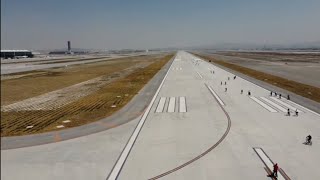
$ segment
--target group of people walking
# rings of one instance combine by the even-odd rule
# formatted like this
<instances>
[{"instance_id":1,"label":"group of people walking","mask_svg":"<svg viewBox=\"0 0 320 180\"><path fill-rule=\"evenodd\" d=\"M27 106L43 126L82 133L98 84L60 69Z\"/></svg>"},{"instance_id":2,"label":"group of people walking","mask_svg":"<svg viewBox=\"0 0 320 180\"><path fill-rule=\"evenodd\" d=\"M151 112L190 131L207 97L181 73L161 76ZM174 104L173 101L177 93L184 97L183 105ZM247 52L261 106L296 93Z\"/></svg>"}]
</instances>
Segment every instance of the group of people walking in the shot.
<instances>
[{"instance_id":1,"label":"group of people walking","mask_svg":"<svg viewBox=\"0 0 320 180\"><path fill-rule=\"evenodd\" d=\"M273 95L277 97L279 94L279 99L283 98L282 97L282 94L276 92L270 91L270 96L274 96ZM290 100L290 95L287 95L287 100Z\"/></svg>"}]
</instances>

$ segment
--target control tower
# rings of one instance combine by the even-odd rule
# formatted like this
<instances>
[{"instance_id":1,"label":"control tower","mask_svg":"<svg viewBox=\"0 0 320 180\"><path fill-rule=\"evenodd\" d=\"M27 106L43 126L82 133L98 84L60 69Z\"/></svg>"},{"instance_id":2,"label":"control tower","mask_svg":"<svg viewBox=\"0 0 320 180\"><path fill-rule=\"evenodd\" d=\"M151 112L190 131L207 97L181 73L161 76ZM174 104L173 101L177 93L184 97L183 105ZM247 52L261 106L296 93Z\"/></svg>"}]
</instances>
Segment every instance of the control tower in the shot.
<instances>
[{"instance_id":1,"label":"control tower","mask_svg":"<svg viewBox=\"0 0 320 180\"><path fill-rule=\"evenodd\" d=\"M71 54L71 42L69 41L67 42L68 50L68 54Z\"/></svg>"}]
</instances>

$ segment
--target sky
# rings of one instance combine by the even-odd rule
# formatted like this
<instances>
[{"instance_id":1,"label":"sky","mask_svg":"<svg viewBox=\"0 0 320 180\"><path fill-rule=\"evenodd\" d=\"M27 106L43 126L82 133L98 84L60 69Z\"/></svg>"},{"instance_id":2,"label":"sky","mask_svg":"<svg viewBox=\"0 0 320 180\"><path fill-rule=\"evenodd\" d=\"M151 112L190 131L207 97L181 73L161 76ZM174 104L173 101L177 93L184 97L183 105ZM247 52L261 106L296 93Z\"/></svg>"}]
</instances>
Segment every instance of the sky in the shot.
<instances>
[{"instance_id":1,"label":"sky","mask_svg":"<svg viewBox=\"0 0 320 180\"><path fill-rule=\"evenodd\" d=\"M126 48L139 49L165 48L172 47L189 47L225 43L285 44L320 41L320 0L188 0L1 0L1 49L34 49L39 50L64 48L70 39L73 48L108 49L122 49Z\"/></svg>"}]
</instances>

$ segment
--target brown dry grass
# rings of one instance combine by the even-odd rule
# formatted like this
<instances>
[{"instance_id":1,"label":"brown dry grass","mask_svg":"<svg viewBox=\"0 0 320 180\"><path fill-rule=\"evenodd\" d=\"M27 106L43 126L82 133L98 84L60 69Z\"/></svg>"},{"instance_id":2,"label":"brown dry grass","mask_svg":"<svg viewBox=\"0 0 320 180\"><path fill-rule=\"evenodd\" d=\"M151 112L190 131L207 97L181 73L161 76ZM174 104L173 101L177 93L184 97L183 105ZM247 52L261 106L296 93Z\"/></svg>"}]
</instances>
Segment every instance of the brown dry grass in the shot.
<instances>
[{"instance_id":1,"label":"brown dry grass","mask_svg":"<svg viewBox=\"0 0 320 180\"><path fill-rule=\"evenodd\" d=\"M96 57L94 58L87 58L79 59L67 60L51 61L44 61L44 62L42 61L38 63L35 63L39 65L42 64L55 64L62 63L73 62L88 61L97 60L101 59L102 62L104 58L105 59L107 57Z\"/></svg>"},{"instance_id":2,"label":"brown dry grass","mask_svg":"<svg viewBox=\"0 0 320 180\"><path fill-rule=\"evenodd\" d=\"M218 60L213 57L208 55L196 54L195 55L207 60L211 60L212 62L223 66L254 78L263 81L294 93L318 102L320 102L320 88L304 84L273 75L258 71L248 68L244 67L231 63L226 62L221 60Z\"/></svg>"},{"instance_id":3,"label":"brown dry grass","mask_svg":"<svg viewBox=\"0 0 320 180\"><path fill-rule=\"evenodd\" d=\"M96 92L60 108L53 110L22 111L14 112L1 112L1 136L25 135L50 131L57 130L56 126L63 124L67 128L81 125L95 121L110 115L121 108L130 101L139 90L173 57L173 54L160 58L155 58L158 60L144 68L139 69L128 75L116 81L106 85ZM61 122L68 119L72 122L65 124ZM33 129L25 129L29 125L33 125ZM111 105L116 105L116 107L112 109Z\"/></svg>"},{"instance_id":4,"label":"brown dry grass","mask_svg":"<svg viewBox=\"0 0 320 180\"><path fill-rule=\"evenodd\" d=\"M1 106L6 105L29 98L36 96L72 85L91 79L104 75L108 75L117 72L121 71L136 64L140 62L145 62L152 61L156 56L141 56L139 57L129 57L89 64L72 66L65 68L60 68L20 73L10 75L20 77L18 78L3 80L1 82Z\"/></svg>"}]
</instances>

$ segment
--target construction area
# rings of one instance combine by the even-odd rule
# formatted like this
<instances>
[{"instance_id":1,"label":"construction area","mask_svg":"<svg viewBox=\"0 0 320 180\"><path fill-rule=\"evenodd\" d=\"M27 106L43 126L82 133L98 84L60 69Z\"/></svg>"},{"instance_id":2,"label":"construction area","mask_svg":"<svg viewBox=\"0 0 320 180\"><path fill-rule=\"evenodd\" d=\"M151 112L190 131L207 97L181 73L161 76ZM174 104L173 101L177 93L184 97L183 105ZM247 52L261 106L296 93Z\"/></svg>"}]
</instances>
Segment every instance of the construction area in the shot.
<instances>
[{"instance_id":1,"label":"construction area","mask_svg":"<svg viewBox=\"0 0 320 180\"><path fill-rule=\"evenodd\" d=\"M78 126L93 122L110 115L120 109L130 101L139 91L173 56L173 54L161 53L162 54L145 55L126 57L91 63L45 69L9 74L1 79L1 136L15 136L46 132Z\"/></svg>"}]
</instances>

